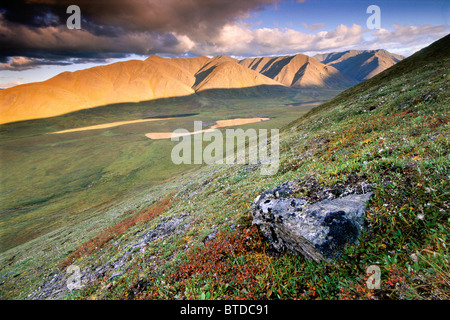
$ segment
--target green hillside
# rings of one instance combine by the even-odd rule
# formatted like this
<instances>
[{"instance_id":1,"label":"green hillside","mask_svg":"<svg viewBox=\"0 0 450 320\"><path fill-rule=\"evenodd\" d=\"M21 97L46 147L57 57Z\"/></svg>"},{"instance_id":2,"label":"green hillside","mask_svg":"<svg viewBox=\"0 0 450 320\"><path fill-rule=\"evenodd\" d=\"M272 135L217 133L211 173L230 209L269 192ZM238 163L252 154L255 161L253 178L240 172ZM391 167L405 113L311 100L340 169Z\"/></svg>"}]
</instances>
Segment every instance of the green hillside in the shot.
<instances>
[{"instance_id":1,"label":"green hillside","mask_svg":"<svg viewBox=\"0 0 450 320\"><path fill-rule=\"evenodd\" d=\"M56 248L46 247L48 256L55 249L61 258L58 263L37 268L26 258L5 266L0 272L2 297L11 298L109 299L422 299L450 299L449 236L449 168L450 40L447 36L371 79L349 89L284 127L280 141L280 168L275 176L262 176L257 166L235 165L228 167L204 167L185 173L153 190L156 201L145 203L138 198L128 200L125 214L105 222L103 229L97 228L95 237L81 236L64 254ZM372 186L374 195L368 204L366 212L367 229L358 243L347 247L342 256L333 261L317 263L289 253L278 255L272 253L266 241L252 225L250 210L254 199L263 191L278 186L287 181L297 181L300 187L296 196L312 199L322 190L337 190L364 182ZM65 288L65 267L72 264L79 266L88 281L83 288L69 293ZM381 289L368 290L366 268L375 264L381 268Z\"/></svg>"},{"instance_id":2,"label":"green hillside","mask_svg":"<svg viewBox=\"0 0 450 320\"><path fill-rule=\"evenodd\" d=\"M180 200L169 212L192 212L201 223L187 235L205 235L215 230L224 230L222 236L194 249L186 255L175 248L172 254L183 262L172 259L170 272L147 278L147 286L134 282L130 290L139 298L209 298L343 299L450 299L449 236L449 130L450 36L447 36L375 77L347 90L328 102L317 107L285 128L281 141L281 165L277 175L269 177L260 176L258 170L252 170L245 166L224 171L197 184L200 191L186 201L190 190L180 192L175 196ZM366 210L368 229L358 245L349 246L342 257L333 262L316 263L288 254L277 257L270 256L266 243L251 226L250 205L261 192L279 185L287 181L297 181L304 189L296 196L313 197L317 190L351 186L363 181L373 186L374 195ZM381 290L368 290L366 284L366 268L375 264L381 268ZM101 295L106 293L99 288L94 293ZM240 225L243 229L234 229L232 225Z\"/></svg>"}]
</instances>

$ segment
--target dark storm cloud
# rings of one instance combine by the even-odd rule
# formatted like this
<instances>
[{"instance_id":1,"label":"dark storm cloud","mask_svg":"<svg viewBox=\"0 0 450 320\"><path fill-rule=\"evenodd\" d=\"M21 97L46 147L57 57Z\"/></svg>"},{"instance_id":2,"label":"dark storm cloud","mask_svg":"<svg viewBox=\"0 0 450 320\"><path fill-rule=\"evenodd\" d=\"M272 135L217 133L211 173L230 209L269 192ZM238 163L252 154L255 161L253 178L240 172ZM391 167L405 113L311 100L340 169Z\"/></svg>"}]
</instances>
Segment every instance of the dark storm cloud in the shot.
<instances>
[{"instance_id":1,"label":"dark storm cloud","mask_svg":"<svg viewBox=\"0 0 450 320\"><path fill-rule=\"evenodd\" d=\"M422 25L418 26L400 25L393 25L388 29L370 30L361 25L355 24L349 25L341 24L330 30L323 30L325 24L322 20L310 25L303 25L309 32L303 32L294 29L263 26L259 27L245 23L245 18L251 13L277 2L279 0L14 0L0 3L0 60L3 70L23 70L45 64L58 64L92 62L103 62L111 58L123 58L133 54L144 55L159 54L168 56L185 54L189 56L225 54L243 57L269 55L283 55L301 52L327 52L339 50L386 48L405 55L409 54L429 43L448 34L449 29L448 25ZM81 10L81 30L71 30L66 27L66 21L69 16L66 12L68 5L77 4Z\"/></svg>"},{"instance_id":2,"label":"dark storm cloud","mask_svg":"<svg viewBox=\"0 0 450 320\"><path fill-rule=\"evenodd\" d=\"M14 1L4 1L0 6L0 10L5 20L12 22L31 26L36 27L41 27L60 24L60 21L55 19L56 17L52 12L51 8L47 6L39 4L28 3L24 0L16 0Z\"/></svg>"},{"instance_id":3,"label":"dark storm cloud","mask_svg":"<svg viewBox=\"0 0 450 320\"><path fill-rule=\"evenodd\" d=\"M98 26L113 26L120 27L127 31L141 32L152 31L160 33L174 32L179 33L184 33L197 40L198 37L204 37L216 32L225 24L238 18L243 17L251 10L258 10L265 6L279 1L276 0L160 0L38 0L18 0L31 6L38 6L42 8L41 16L50 12L59 17L62 22L67 19L66 8L74 3L80 7L84 18ZM40 11L35 7L32 12ZM28 19L31 13L27 13Z\"/></svg>"},{"instance_id":4,"label":"dark storm cloud","mask_svg":"<svg viewBox=\"0 0 450 320\"><path fill-rule=\"evenodd\" d=\"M15 0L0 4L0 61L5 61L7 57L17 56L42 58L46 54L55 54L61 58L75 57L85 55L84 59L93 58L97 59L121 56L132 53L141 54L161 53L178 54L188 51L194 42L213 41L224 25L246 17L250 11L262 9L266 5L277 2L276 0L130 0ZM82 30L69 30L66 26L66 21L70 14L66 13L67 6L75 4L81 8Z\"/></svg>"},{"instance_id":5,"label":"dark storm cloud","mask_svg":"<svg viewBox=\"0 0 450 320\"><path fill-rule=\"evenodd\" d=\"M123 58L127 56L126 54L118 53L81 52L74 52L71 57L68 57L69 52L58 52L28 51L23 51L21 52L10 52L9 56L0 57L0 71L4 70L13 71L19 71L31 69L43 66L61 66L74 64L93 63L104 63L106 60L114 58Z\"/></svg>"}]
</instances>

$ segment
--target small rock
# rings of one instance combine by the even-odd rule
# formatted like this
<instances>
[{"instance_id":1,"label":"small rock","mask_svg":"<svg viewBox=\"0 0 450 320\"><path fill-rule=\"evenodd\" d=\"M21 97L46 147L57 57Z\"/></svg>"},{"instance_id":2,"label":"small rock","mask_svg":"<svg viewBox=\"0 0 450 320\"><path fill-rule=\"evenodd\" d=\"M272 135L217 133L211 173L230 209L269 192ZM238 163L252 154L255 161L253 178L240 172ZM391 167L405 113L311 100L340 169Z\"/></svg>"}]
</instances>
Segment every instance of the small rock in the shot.
<instances>
[{"instance_id":1,"label":"small rock","mask_svg":"<svg viewBox=\"0 0 450 320\"><path fill-rule=\"evenodd\" d=\"M109 279L112 280L112 279L120 276L124 274L123 273L122 271L119 271L115 272L111 275Z\"/></svg>"}]
</instances>

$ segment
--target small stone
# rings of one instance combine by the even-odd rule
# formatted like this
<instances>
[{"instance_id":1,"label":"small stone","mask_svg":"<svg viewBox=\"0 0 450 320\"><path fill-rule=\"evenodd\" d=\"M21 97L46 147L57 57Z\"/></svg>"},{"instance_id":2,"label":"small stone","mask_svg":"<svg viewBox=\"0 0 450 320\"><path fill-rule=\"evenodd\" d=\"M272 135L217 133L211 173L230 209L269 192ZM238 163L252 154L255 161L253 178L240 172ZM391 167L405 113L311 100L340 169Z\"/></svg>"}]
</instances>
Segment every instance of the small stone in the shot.
<instances>
[{"instance_id":1,"label":"small stone","mask_svg":"<svg viewBox=\"0 0 450 320\"><path fill-rule=\"evenodd\" d=\"M413 253L413 254L410 255L411 260L415 263L418 263L418 259L417 255Z\"/></svg>"},{"instance_id":2,"label":"small stone","mask_svg":"<svg viewBox=\"0 0 450 320\"><path fill-rule=\"evenodd\" d=\"M119 271L115 272L111 275L110 280L112 280L112 279L120 276L124 274L123 273L122 271Z\"/></svg>"}]
</instances>

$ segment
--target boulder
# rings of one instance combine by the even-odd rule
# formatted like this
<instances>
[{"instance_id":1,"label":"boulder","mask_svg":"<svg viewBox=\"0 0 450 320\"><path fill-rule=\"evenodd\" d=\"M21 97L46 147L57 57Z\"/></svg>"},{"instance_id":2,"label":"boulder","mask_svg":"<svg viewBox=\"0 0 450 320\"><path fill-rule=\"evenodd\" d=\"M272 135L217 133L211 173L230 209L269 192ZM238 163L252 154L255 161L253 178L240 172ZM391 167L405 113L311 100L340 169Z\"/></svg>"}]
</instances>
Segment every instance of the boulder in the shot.
<instances>
[{"instance_id":1,"label":"boulder","mask_svg":"<svg viewBox=\"0 0 450 320\"><path fill-rule=\"evenodd\" d=\"M305 199L297 198L292 196L298 186L296 183L290 181L270 190L264 192L256 198L252 207L253 224L258 226L260 230L269 241L273 249L278 252L289 251L301 254L307 258L315 261L330 260L340 255L346 244L357 242L363 226L363 217L366 205L373 192L346 194L336 198L322 200L311 204ZM354 188L355 192L359 188Z\"/></svg>"}]
</instances>

